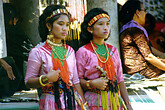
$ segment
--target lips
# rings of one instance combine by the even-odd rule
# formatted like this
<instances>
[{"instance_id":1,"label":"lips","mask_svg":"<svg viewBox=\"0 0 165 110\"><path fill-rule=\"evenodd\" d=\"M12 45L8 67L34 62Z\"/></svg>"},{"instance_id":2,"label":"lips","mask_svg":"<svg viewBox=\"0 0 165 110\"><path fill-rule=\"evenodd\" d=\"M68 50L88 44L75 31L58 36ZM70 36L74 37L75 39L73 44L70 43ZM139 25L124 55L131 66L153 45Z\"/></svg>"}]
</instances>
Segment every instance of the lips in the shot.
<instances>
[{"instance_id":1,"label":"lips","mask_svg":"<svg viewBox=\"0 0 165 110\"><path fill-rule=\"evenodd\" d=\"M108 32L104 32L104 34L108 34Z\"/></svg>"},{"instance_id":2,"label":"lips","mask_svg":"<svg viewBox=\"0 0 165 110\"><path fill-rule=\"evenodd\" d=\"M66 33L62 33L62 35L66 36L68 34Z\"/></svg>"}]
</instances>

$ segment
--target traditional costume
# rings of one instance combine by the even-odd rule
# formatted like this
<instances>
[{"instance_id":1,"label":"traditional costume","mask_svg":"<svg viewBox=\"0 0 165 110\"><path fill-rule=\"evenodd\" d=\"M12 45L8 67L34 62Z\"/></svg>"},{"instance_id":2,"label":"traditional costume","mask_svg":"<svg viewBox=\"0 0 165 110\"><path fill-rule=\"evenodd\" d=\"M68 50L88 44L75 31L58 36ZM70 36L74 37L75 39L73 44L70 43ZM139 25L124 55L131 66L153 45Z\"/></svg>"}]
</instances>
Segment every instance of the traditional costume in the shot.
<instances>
[{"instance_id":1,"label":"traditional costume","mask_svg":"<svg viewBox=\"0 0 165 110\"><path fill-rule=\"evenodd\" d=\"M122 81L124 81L122 71L122 69L120 57L118 51L114 46L107 44L97 45L99 44L93 43L91 40L91 42L80 48L76 53L76 57L78 74L80 79L91 80L96 79L102 76L102 73L95 67L99 66L104 70L102 71L106 71L106 78L109 79L108 85L104 91L96 89L88 89L85 93L85 97L88 102L89 109L92 110L102 110L100 109L107 110L120 110L120 106L119 101L120 94L118 84Z\"/></svg>"},{"instance_id":2,"label":"traditional costume","mask_svg":"<svg viewBox=\"0 0 165 110\"><path fill-rule=\"evenodd\" d=\"M30 53L29 54L27 71L25 80L25 84L27 82L29 78L31 78L38 77L42 75L46 75L48 73L49 69L53 67L54 71L60 69L60 79L62 80L59 80L53 83L51 82L48 84L38 89L39 99L39 109L42 110L42 109L47 110L65 109L70 110L76 109L77 105L77 103L75 103L74 90L72 83L75 84L79 83L79 79L78 77L74 50L69 46L67 45L61 44L57 46L54 46L50 45L46 40L46 42L32 49Z\"/></svg>"}]
</instances>

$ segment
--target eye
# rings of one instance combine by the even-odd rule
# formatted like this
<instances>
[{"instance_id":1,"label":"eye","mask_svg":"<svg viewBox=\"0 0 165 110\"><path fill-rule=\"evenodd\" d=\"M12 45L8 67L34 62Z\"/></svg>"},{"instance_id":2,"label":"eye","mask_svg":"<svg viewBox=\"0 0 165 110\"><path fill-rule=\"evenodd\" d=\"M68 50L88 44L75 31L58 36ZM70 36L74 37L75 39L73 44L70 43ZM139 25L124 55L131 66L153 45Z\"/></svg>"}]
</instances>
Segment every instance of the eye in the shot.
<instances>
[{"instance_id":1,"label":"eye","mask_svg":"<svg viewBox=\"0 0 165 110\"><path fill-rule=\"evenodd\" d=\"M110 25L110 22L107 22L106 25Z\"/></svg>"},{"instance_id":2,"label":"eye","mask_svg":"<svg viewBox=\"0 0 165 110\"><path fill-rule=\"evenodd\" d=\"M62 22L57 23L60 25L64 25L64 23Z\"/></svg>"},{"instance_id":3,"label":"eye","mask_svg":"<svg viewBox=\"0 0 165 110\"><path fill-rule=\"evenodd\" d=\"M69 26L70 24L71 23L66 23L66 26Z\"/></svg>"}]
</instances>

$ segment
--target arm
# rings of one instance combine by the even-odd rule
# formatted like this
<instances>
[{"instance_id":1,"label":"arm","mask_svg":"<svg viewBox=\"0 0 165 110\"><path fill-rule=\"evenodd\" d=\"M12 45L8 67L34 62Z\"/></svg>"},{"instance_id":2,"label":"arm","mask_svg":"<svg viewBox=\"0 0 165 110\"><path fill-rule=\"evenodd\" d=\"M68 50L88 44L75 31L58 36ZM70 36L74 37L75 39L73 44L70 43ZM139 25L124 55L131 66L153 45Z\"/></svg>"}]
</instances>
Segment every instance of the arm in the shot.
<instances>
[{"instance_id":1,"label":"arm","mask_svg":"<svg viewBox=\"0 0 165 110\"><path fill-rule=\"evenodd\" d=\"M164 71L165 71L165 63L164 63L159 59L151 53L152 54L150 54L146 57L145 58L147 61L156 67Z\"/></svg>"},{"instance_id":2,"label":"arm","mask_svg":"<svg viewBox=\"0 0 165 110\"><path fill-rule=\"evenodd\" d=\"M38 88L42 86L40 83L41 81L44 85L45 84L49 82L54 82L58 80L60 70L58 70L56 71L51 68L49 70L47 74L43 77L40 76L39 78L39 75L40 71L42 68L42 63L43 65L41 55L42 53L37 49L39 48L33 48L29 54L27 69L26 73L25 82L25 83L28 88L32 87L30 88ZM44 82L43 79L46 79L47 81L48 82Z\"/></svg>"},{"instance_id":3,"label":"arm","mask_svg":"<svg viewBox=\"0 0 165 110\"><path fill-rule=\"evenodd\" d=\"M135 35L134 38L136 44L139 50L145 59L147 61L156 67L164 71L165 71L165 63L162 62L162 61L152 54L150 49L148 45L147 46L147 41L145 40L145 36L142 34L138 35Z\"/></svg>"},{"instance_id":4,"label":"arm","mask_svg":"<svg viewBox=\"0 0 165 110\"><path fill-rule=\"evenodd\" d=\"M122 99L123 99L128 110L133 110L133 109L129 100L128 94L126 88L125 83L124 85L124 81L123 81L119 83L119 86Z\"/></svg>"},{"instance_id":5,"label":"arm","mask_svg":"<svg viewBox=\"0 0 165 110\"><path fill-rule=\"evenodd\" d=\"M165 53L162 52L153 47L151 47L151 49L153 54L162 58L165 58Z\"/></svg>"},{"instance_id":6,"label":"arm","mask_svg":"<svg viewBox=\"0 0 165 110\"><path fill-rule=\"evenodd\" d=\"M89 81L89 87L87 87L87 80L83 79L80 79L80 83L82 87L84 90L88 90L89 88L93 89L96 88L100 90L105 90L105 89L107 85L108 80L106 79L107 80L103 79L103 77L101 77L96 79L90 80Z\"/></svg>"},{"instance_id":7,"label":"arm","mask_svg":"<svg viewBox=\"0 0 165 110\"><path fill-rule=\"evenodd\" d=\"M81 97L83 101L84 104L86 102L85 99L83 91L79 83L74 85L76 90Z\"/></svg>"},{"instance_id":8,"label":"arm","mask_svg":"<svg viewBox=\"0 0 165 110\"><path fill-rule=\"evenodd\" d=\"M60 70L56 70L56 71L51 68L50 70L49 68L49 71L45 77L48 81L46 82L43 81L44 78L41 78L41 82L44 84L46 84L50 82L56 82L58 80L59 76ZM42 76L39 77L29 78L28 82L27 80L26 86L30 88L30 87L33 88L40 88L42 86L40 82L40 77Z\"/></svg>"},{"instance_id":9,"label":"arm","mask_svg":"<svg viewBox=\"0 0 165 110\"><path fill-rule=\"evenodd\" d=\"M12 67L4 60L0 58L0 62L1 66L5 69L10 80L14 80L15 78L14 73L13 75Z\"/></svg>"}]
</instances>

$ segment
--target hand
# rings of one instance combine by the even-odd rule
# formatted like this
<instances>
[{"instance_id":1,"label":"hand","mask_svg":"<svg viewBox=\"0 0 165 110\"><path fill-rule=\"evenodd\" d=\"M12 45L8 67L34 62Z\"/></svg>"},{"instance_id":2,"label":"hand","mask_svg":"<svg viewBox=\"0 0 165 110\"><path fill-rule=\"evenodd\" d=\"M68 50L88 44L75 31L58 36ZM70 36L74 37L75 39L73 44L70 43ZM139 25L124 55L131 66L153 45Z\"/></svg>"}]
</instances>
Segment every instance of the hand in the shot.
<instances>
[{"instance_id":1,"label":"hand","mask_svg":"<svg viewBox=\"0 0 165 110\"><path fill-rule=\"evenodd\" d=\"M105 89L107 85L108 80L107 79L103 79L103 77L98 78L91 81L91 84L93 88L96 88L101 90L105 90Z\"/></svg>"},{"instance_id":2,"label":"hand","mask_svg":"<svg viewBox=\"0 0 165 110\"><path fill-rule=\"evenodd\" d=\"M1 65L6 71L8 76L10 80L15 80L15 77L13 73L12 68L5 60L1 59L0 58Z\"/></svg>"},{"instance_id":3,"label":"hand","mask_svg":"<svg viewBox=\"0 0 165 110\"><path fill-rule=\"evenodd\" d=\"M56 82L59 78L59 73L62 71L58 70L54 70L51 68L50 67L48 74L47 72L47 76L48 82Z\"/></svg>"}]
</instances>

